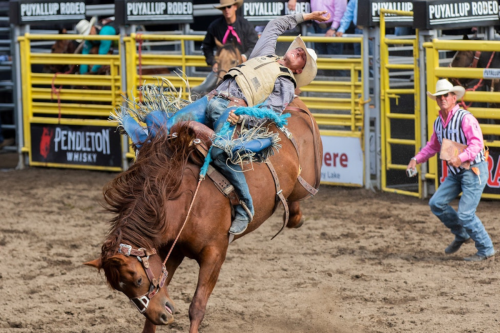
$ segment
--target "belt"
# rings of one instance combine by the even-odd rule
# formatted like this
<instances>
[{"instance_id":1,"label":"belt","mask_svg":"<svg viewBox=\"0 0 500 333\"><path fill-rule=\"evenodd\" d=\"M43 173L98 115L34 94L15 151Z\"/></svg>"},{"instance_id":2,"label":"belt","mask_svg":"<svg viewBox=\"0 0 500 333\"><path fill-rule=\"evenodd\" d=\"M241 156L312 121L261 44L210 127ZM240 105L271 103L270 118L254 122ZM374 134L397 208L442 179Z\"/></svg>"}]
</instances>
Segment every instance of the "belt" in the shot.
<instances>
[{"instance_id":1,"label":"belt","mask_svg":"<svg viewBox=\"0 0 500 333\"><path fill-rule=\"evenodd\" d=\"M326 23L317 23L320 28L323 29L329 28L332 24L332 22L328 22Z\"/></svg>"}]
</instances>

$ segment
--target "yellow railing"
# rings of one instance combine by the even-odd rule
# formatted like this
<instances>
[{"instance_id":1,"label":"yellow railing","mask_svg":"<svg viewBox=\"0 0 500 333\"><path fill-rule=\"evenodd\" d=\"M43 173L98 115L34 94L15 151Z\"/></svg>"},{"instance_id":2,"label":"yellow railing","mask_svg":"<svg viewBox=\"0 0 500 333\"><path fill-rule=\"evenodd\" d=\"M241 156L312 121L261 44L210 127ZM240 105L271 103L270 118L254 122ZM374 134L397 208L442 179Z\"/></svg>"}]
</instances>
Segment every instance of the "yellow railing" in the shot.
<instances>
[{"instance_id":1,"label":"yellow railing","mask_svg":"<svg viewBox=\"0 0 500 333\"><path fill-rule=\"evenodd\" d=\"M42 163L31 160L32 152L30 132L30 124L50 124L116 127L116 123L111 123L108 119L110 113L121 104L121 96L120 55L92 55L70 54L33 53L31 47L31 41L64 40L74 40L75 38L89 40L106 40L119 41L119 36L86 36L64 35L32 35L28 33L19 38L21 58L21 65L24 135L25 139L22 151L29 154L31 165L35 165L106 170L118 171L122 168L111 167L63 165L54 163ZM53 64L71 66L84 64L109 66L109 75L80 75L60 73L54 74L41 73L32 71L33 65L55 65Z\"/></svg>"},{"instance_id":2,"label":"yellow railing","mask_svg":"<svg viewBox=\"0 0 500 333\"><path fill-rule=\"evenodd\" d=\"M420 92L419 87L420 77L419 73L418 30L417 30L415 39L387 39L385 33L385 14L391 14L405 16L413 16L413 12L381 9L380 24L381 44L380 42L381 86L381 159L382 163L381 170L381 176L382 190L397 193L418 197L422 197L422 180L418 177L418 192L392 188L387 185L387 172L390 170L400 170L404 173L408 164L397 164L393 162L392 149L392 145L400 145L411 146L412 152L416 154L420 146L421 139L420 130L420 100L419 96ZM413 52L413 64L389 64L389 45L408 45L412 46ZM390 87L389 76L391 70L411 70L414 77L414 89L395 89ZM391 120L411 120L414 124L414 139L402 139L394 138L391 128ZM390 103L391 99L396 99L403 94L413 95L415 103L413 114L407 114L392 112Z\"/></svg>"},{"instance_id":3,"label":"yellow railing","mask_svg":"<svg viewBox=\"0 0 500 333\"><path fill-rule=\"evenodd\" d=\"M340 81L316 80L307 86L300 88L310 96L300 97L310 109L317 111L313 113L319 125L333 127L324 131L333 134L339 131L352 132L361 137L363 126L363 113L359 101L363 101L362 58L343 59L318 58L318 70L344 70L350 72L351 81ZM204 56L186 54L186 42L202 42L205 36L194 36L133 34L128 38L124 39L127 49L127 82L128 92L138 96L138 87L144 83L157 83L156 75L139 75L138 66L151 66L176 67L180 69L182 78L174 74L163 75L178 89L182 89L186 98L186 85L184 80L188 81L190 86L195 86L203 82L204 77L186 76L188 67L207 67ZM139 55L138 46L140 41L180 41L180 50L175 54L155 55L146 53ZM362 43L362 37L345 38L303 37L305 42L322 42ZM292 42L296 37L280 37L277 42ZM310 95L330 95L339 93L340 97L312 96Z\"/></svg>"},{"instance_id":4,"label":"yellow railing","mask_svg":"<svg viewBox=\"0 0 500 333\"><path fill-rule=\"evenodd\" d=\"M497 52L500 48L500 42L496 41L482 41L470 40L466 41L462 40L459 41L441 40L436 39L431 42L423 44L426 49L427 67L427 87L435 87L438 80L442 78L473 79L479 80L483 78L484 69L468 67L463 68L446 66L441 68L439 60L439 51L466 51ZM473 114L479 121L482 132L485 137L485 146L500 148L500 107L500 91L467 91L463 99L466 104L475 103L491 103L489 107L468 107L467 110ZM427 122L429 130L428 133L428 140L432 134L434 121L438 116L439 110L435 101L427 97L427 111L428 117ZM438 161L437 157L433 157L429 162L429 172L426 177L434 180L437 188L439 183L438 170ZM494 194L482 194L486 198L499 198L499 196Z\"/></svg>"}]
</instances>

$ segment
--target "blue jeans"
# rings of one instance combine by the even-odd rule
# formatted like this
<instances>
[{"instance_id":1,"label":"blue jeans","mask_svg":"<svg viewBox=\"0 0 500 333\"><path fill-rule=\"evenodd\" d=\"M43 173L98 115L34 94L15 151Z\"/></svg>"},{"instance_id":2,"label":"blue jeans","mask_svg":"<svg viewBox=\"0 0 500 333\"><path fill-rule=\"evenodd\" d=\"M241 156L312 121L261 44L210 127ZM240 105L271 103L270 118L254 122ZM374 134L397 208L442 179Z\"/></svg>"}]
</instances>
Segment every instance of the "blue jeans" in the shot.
<instances>
[{"instance_id":1,"label":"blue jeans","mask_svg":"<svg viewBox=\"0 0 500 333\"><path fill-rule=\"evenodd\" d=\"M169 124L168 128L170 131L171 123L175 123L177 117L177 121L193 116L191 119L201 122L213 129L217 133L222 127L226 121L229 114L228 105L229 101L223 98L213 97L210 101L205 97L197 101L178 111L168 122ZM253 203L245 177L240 165L232 164L227 164L227 154L221 149L214 146L211 151L211 157L215 166L233 185L238 196L245 204L252 213L254 212ZM237 107L232 107L229 109L234 109Z\"/></svg>"},{"instance_id":2,"label":"blue jeans","mask_svg":"<svg viewBox=\"0 0 500 333\"><path fill-rule=\"evenodd\" d=\"M464 241L470 238L474 240L478 255L485 256L489 256L495 253L492 242L482 223L475 213L488 179L488 168L486 162L482 162L474 166L480 169L480 175L478 176L471 170L466 170L456 175L450 173L432 197L429 203L431 210L455 236L455 240L460 241ZM462 192L457 212L448 204L461 193Z\"/></svg>"},{"instance_id":3,"label":"blue jeans","mask_svg":"<svg viewBox=\"0 0 500 333\"><path fill-rule=\"evenodd\" d=\"M314 43L314 48L318 54L326 55L327 54L342 54L343 52L343 43ZM322 28L315 22L313 22L310 31L316 34L323 34L323 35L330 29L328 28Z\"/></svg>"}]
</instances>

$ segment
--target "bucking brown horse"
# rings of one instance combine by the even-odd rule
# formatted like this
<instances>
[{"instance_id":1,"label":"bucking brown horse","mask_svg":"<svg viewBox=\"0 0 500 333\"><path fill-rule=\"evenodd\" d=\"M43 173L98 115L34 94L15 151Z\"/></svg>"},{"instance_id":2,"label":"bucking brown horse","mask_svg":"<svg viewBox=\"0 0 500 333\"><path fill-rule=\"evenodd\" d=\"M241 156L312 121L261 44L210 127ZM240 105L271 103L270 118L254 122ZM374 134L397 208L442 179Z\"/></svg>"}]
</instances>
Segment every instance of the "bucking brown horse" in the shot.
<instances>
[{"instance_id":1,"label":"bucking brown horse","mask_svg":"<svg viewBox=\"0 0 500 333\"><path fill-rule=\"evenodd\" d=\"M208 299L214 288L230 242L228 233L231 223L231 209L229 199L222 194L208 178L198 183L200 167L190 160L196 151L196 134L190 127L182 126L175 136L157 135L142 147L135 163L126 171L119 175L104 188L104 196L109 211L116 215L111 221L111 229L102 247L100 257L86 264L103 270L110 286L126 295L146 318L143 333L156 332L156 325L165 325L173 322L174 303L170 298L167 288L176 270L185 257L196 260L199 265L198 285L189 308L190 333L197 332L204 317ZM244 234L236 236L235 240L255 230L271 216L278 205L277 192L281 193L289 204L290 218L286 227L297 228L304 222L298 201L309 197L319 187L322 149L318 126L304 104L297 97L284 113L291 113L287 127L293 135L294 143L272 123L268 126L280 135L282 148L269 159L279 180L278 187L267 163L244 164L245 174L254 203L255 215ZM192 200L198 184L197 196Z\"/></svg>"}]
</instances>

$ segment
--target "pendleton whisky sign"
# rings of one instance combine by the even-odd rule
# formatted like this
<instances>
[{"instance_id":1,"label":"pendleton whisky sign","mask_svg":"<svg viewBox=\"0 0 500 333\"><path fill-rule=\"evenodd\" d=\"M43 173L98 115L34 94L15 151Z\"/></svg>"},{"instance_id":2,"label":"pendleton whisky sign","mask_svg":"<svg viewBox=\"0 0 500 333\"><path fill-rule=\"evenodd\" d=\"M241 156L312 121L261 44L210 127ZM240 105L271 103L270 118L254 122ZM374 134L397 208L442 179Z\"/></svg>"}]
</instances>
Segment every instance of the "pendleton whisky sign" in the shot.
<instances>
[{"instance_id":1,"label":"pendleton whisky sign","mask_svg":"<svg viewBox=\"0 0 500 333\"><path fill-rule=\"evenodd\" d=\"M168 24L191 23L193 22L193 4L191 0L164 1L156 0L115 0L115 20L118 25L133 24Z\"/></svg>"},{"instance_id":2,"label":"pendleton whisky sign","mask_svg":"<svg viewBox=\"0 0 500 333\"><path fill-rule=\"evenodd\" d=\"M479 1L459 1L455 2L439 0L437 1L417 0L413 2L414 8L414 16L418 18L415 22L414 27L427 30L440 29L465 28L483 26L491 26L500 24L499 15L499 6L497 0Z\"/></svg>"},{"instance_id":3,"label":"pendleton whisky sign","mask_svg":"<svg viewBox=\"0 0 500 333\"><path fill-rule=\"evenodd\" d=\"M11 24L20 25L60 22L77 22L80 20L85 19L86 9L85 2L81 0L50 1L44 0L11 0L9 4L9 16Z\"/></svg>"},{"instance_id":4,"label":"pendleton whisky sign","mask_svg":"<svg viewBox=\"0 0 500 333\"><path fill-rule=\"evenodd\" d=\"M380 22L380 10L382 9L406 11L413 11L413 3L409 1L392 1L370 0L358 0L358 8L362 8L365 10L358 10L358 15L357 24L363 27L372 27L379 26ZM386 14L386 27L392 27L413 26L413 16L405 16ZM368 10L364 8L370 8Z\"/></svg>"}]
</instances>

